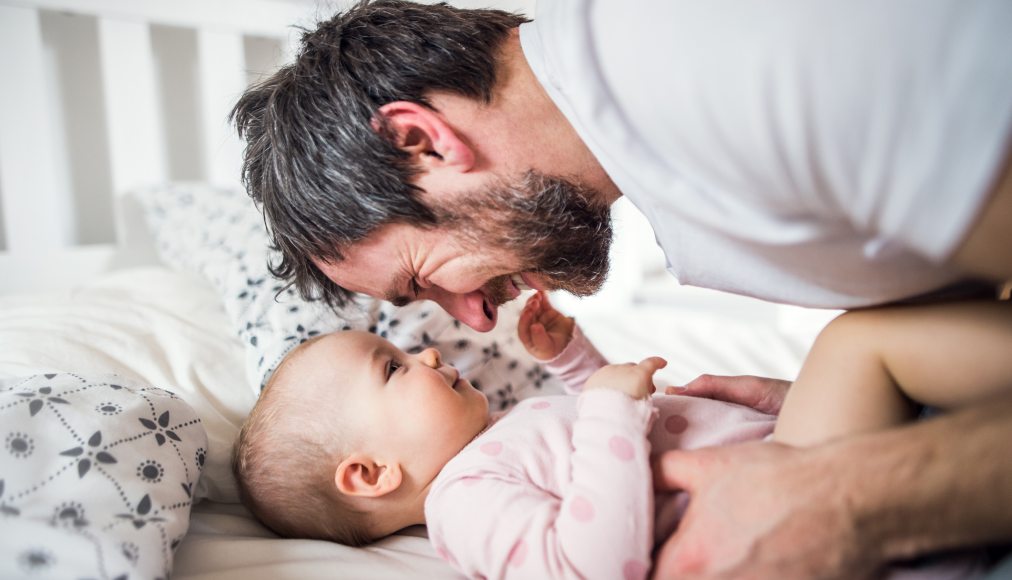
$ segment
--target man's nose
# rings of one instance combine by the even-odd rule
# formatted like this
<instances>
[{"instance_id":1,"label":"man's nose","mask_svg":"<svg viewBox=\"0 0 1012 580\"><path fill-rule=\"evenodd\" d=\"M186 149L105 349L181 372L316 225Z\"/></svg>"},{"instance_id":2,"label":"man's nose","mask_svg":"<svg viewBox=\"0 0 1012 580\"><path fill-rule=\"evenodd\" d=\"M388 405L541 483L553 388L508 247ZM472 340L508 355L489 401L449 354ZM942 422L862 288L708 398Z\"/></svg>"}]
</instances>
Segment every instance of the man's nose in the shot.
<instances>
[{"instance_id":1,"label":"man's nose","mask_svg":"<svg viewBox=\"0 0 1012 580\"><path fill-rule=\"evenodd\" d=\"M453 293L439 288L429 288L427 297L438 304L455 319L479 332L487 332L493 329L496 323L495 306L487 305L484 295L479 291L475 291L464 294ZM486 308L492 312L491 319L486 313Z\"/></svg>"}]
</instances>

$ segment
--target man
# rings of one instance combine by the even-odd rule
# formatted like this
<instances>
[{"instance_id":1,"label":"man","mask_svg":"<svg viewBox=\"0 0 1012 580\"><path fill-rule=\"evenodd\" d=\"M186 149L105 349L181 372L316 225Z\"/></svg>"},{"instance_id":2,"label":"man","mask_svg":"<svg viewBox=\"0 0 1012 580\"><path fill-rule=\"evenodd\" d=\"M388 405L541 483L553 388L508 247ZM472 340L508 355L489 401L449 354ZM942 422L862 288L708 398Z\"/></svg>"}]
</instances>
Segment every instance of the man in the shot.
<instances>
[{"instance_id":1,"label":"man","mask_svg":"<svg viewBox=\"0 0 1012 580\"><path fill-rule=\"evenodd\" d=\"M356 291L400 303L428 298L479 332L495 327L497 307L529 287L589 294L599 288L607 272L608 205L624 194L645 213L681 282L805 306L853 308L899 301L938 292L963 278L1012 279L1012 174L1008 148L1012 114L1012 57L1005 46L1012 5L1002 0L799 2L544 2L534 23L498 11L473 11L387 0L357 5L305 35L297 61L243 95L233 114L247 147L243 178L251 195L260 203L283 259L274 269L305 295L339 303ZM689 489L693 499L683 525L658 556L659 575L790 577L853 577L871 573L887 561L933 551L1012 540L1012 515L1000 507L1012 500L1012 460L1003 449L1012 432L1012 391L1008 398L915 426L803 451L771 445L666 455L656 465L657 485ZM693 392L776 409L785 386L776 381L710 379L689 386Z\"/></svg>"}]
</instances>

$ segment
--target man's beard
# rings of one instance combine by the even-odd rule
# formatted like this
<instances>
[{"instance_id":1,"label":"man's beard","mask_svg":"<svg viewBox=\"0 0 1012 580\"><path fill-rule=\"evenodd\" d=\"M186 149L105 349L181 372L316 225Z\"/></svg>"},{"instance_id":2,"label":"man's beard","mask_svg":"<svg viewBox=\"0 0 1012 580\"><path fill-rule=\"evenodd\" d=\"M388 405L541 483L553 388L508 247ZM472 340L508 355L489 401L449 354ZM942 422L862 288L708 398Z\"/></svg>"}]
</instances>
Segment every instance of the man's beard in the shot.
<instances>
[{"instance_id":1,"label":"man's beard","mask_svg":"<svg viewBox=\"0 0 1012 580\"><path fill-rule=\"evenodd\" d=\"M483 193L465 196L448 214L444 209L441 218L459 229L476 249L494 248L518 259L521 265L519 271L533 272L543 279L549 290L563 290L578 296L588 296L600 290L608 274L612 230L609 206L590 190L568 180L531 171L517 182L498 185ZM510 275L503 275L491 279L484 288L489 298L497 306L509 300Z\"/></svg>"}]
</instances>

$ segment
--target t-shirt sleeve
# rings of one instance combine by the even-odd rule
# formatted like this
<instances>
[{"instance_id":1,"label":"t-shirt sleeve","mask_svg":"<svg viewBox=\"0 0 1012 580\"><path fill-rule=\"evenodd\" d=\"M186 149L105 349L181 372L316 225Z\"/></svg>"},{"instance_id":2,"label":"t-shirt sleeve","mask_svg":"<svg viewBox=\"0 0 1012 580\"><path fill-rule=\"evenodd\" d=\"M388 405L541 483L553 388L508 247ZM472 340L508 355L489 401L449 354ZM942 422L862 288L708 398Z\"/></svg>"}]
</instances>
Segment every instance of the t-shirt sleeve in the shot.
<instances>
[{"instance_id":1,"label":"t-shirt sleeve","mask_svg":"<svg viewBox=\"0 0 1012 580\"><path fill-rule=\"evenodd\" d=\"M497 472L459 478L433 490L426 507L429 535L438 555L469 577L500 578L646 578L653 536L653 497L649 458L650 447L646 436L655 413L649 401L635 401L619 392L595 390L581 395L572 437L574 449L571 480L560 496L540 488L522 475L522 470L501 469Z\"/></svg>"}]
</instances>

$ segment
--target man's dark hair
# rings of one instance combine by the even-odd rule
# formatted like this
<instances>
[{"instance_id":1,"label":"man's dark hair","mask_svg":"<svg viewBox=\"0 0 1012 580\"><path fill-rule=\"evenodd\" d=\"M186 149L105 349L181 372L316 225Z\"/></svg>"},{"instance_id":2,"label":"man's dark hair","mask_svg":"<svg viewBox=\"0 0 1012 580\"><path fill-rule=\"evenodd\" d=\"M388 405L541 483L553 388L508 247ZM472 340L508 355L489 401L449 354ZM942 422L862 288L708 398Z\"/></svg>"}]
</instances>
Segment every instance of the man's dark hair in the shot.
<instances>
[{"instance_id":1,"label":"man's dark hair","mask_svg":"<svg viewBox=\"0 0 1012 580\"><path fill-rule=\"evenodd\" d=\"M230 114L246 146L241 177L248 193L262 209L275 248L281 253L280 263L271 264L271 273L295 287L304 299L324 299L329 305L343 305L352 294L328 280L314 265L311 258L333 261L343 260L342 249L366 237L381 225L398 222L423 227L435 227L437 215L421 201L419 189L411 183L418 172L408 156L394 145L391 132L376 116L377 108L394 101L411 101L431 108L426 96L435 91L449 92L489 103L493 97L500 48L511 30L527 20L504 11L458 9L445 4L423 5L401 0L364 0L303 34L300 49L293 63L283 67L271 77L247 89Z\"/></svg>"}]
</instances>

